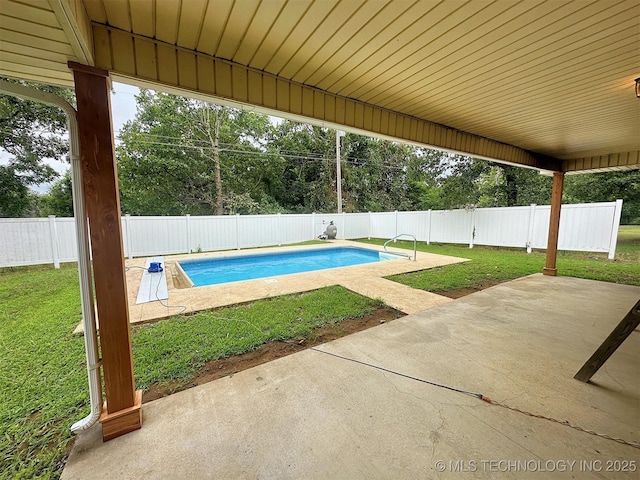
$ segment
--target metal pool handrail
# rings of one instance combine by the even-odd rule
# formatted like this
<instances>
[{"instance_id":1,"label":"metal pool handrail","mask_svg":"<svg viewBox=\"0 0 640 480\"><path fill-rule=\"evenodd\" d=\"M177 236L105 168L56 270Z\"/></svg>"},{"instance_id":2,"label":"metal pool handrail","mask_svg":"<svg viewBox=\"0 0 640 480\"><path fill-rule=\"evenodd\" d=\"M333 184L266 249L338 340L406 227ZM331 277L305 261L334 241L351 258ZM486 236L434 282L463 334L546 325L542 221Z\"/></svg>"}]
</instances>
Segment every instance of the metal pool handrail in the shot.
<instances>
[{"instance_id":1,"label":"metal pool handrail","mask_svg":"<svg viewBox=\"0 0 640 480\"><path fill-rule=\"evenodd\" d=\"M414 243L414 250L413 261L416 261L417 249L417 241L416 237L410 234L400 234L386 241L383 246L384 247L384 251L388 253L398 255L405 256L410 259L412 259L410 255L404 253L388 252L386 246L387 248L387 244L403 236L407 236L412 238Z\"/></svg>"}]
</instances>

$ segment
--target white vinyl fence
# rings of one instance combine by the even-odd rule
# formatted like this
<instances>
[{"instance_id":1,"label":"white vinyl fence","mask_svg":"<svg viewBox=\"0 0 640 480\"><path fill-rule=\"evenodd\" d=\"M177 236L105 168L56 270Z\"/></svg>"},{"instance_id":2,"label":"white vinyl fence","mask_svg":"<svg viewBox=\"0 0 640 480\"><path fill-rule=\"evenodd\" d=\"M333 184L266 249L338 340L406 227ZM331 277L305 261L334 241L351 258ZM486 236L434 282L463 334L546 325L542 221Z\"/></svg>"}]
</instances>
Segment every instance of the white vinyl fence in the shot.
<instances>
[{"instance_id":1,"label":"white vinyl fence","mask_svg":"<svg viewBox=\"0 0 640 480\"><path fill-rule=\"evenodd\" d=\"M402 212L324 214L290 214L231 216L204 216L122 217L124 250L127 257L135 257L248 248L296 243L315 238L322 233L330 221L334 221L338 229L338 238L346 239L367 238L381 238L388 239L400 234L410 234L424 242L451 243L499 246L546 249L550 206L531 205L522 207L484 208L465 210ZM73 218L51 218L0 219L0 267L52 263L76 261L75 223ZM565 250L607 252L610 259L614 258L622 205L622 199L615 202L562 205L558 249Z\"/></svg>"}]
</instances>

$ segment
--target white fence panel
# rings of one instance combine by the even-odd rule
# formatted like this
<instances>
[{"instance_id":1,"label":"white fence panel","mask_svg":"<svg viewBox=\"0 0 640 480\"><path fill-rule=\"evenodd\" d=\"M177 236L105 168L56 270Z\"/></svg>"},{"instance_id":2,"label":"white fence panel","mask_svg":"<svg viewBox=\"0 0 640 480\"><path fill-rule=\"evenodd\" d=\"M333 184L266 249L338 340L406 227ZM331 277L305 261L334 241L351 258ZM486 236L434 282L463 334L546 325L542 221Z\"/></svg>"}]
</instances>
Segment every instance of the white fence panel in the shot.
<instances>
[{"instance_id":1,"label":"white fence panel","mask_svg":"<svg viewBox=\"0 0 640 480\"><path fill-rule=\"evenodd\" d=\"M475 210L474 215L474 244L483 245L515 247L527 247L531 207L525 206L523 207L487 208L480 208Z\"/></svg>"},{"instance_id":2,"label":"white fence panel","mask_svg":"<svg viewBox=\"0 0 640 480\"><path fill-rule=\"evenodd\" d=\"M416 212L398 212L397 223L397 234L409 234L415 236L418 241L428 242L430 239L430 212L426 211L418 211ZM407 238L400 238L403 240L407 240Z\"/></svg>"},{"instance_id":3,"label":"white fence panel","mask_svg":"<svg viewBox=\"0 0 640 480\"><path fill-rule=\"evenodd\" d=\"M607 203L597 203L585 205L564 205L561 210L558 249L564 250L603 252L608 252L610 245L611 229L614 221L615 209L615 204Z\"/></svg>"},{"instance_id":4,"label":"white fence panel","mask_svg":"<svg viewBox=\"0 0 640 480\"><path fill-rule=\"evenodd\" d=\"M0 266L13 266L52 263L53 257L49 222L48 218L34 218L30 219L0 219Z\"/></svg>"},{"instance_id":5,"label":"white fence panel","mask_svg":"<svg viewBox=\"0 0 640 480\"><path fill-rule=\"evenodd\" d=\"M129 229L129 222L131 217L128 215L121 216L122 235L124 256L129 258L133 258L130 245L130 241L131 239ZM90 225L89 230L90 232Z\"/></svg>"},{"instance_id":6,"label":"white fence panel","mask_svg":"<svg viewBox=\"0 0 640 480\"><path fill-rule=\"evenodd\" d=\"M558 249L563 250L609 252L612 247L612 232L617 233L619 219L616 221L616 202L568 205L561 207ZM533 248L545 249L547 246L550 206L537 206L535 210L535 217L532 244Z\"/></svg>"},{"instance_id":7,"label":"white fence panel","mask_svg":"<svg viewBox=\"0 0 640 480\"><path fill-rule=\"evenodd\" d=\"M394 237L396 234L396 212L378 212L374 213L371 213L371 238L381 238L386 239Z\"/></svg>"},{"instance_id":8,"label":"white fence panel","mask_svg":"<svg viewBox=\"0 0 640 480\"><path fill-rule=\"evenodd\" d=\"M341 238L347 239L366 238L370 237L371 225L371 217L369 213L346 213L342 232L343 232L341 236L339 231L338 234Z\"/></svg>"},{"instance_id":9,"label":"white fence panel","mask_svg":"<svg viewBox=\"0 0 640 480\"><path fill-rule=\"evenodd\" d=\"M206 251L228 250L237 248L236 228L237 220L236 216L189 216L189 248L191 252Z\"/></svg>"},{"instance_id":10,"label":"white fence panel","mask_svg":"<svg viewBox=\"0 0 640 480\"><path fill-rule=\"evenodd\" d=\"M541 249L546 249L547 245L549 225L550 206L539 206L535 206L534 223L531 241L530 241L532 248ZM561 218L563 212L561 208Z\"/></svg>"},{"instance_id":11,"label":"white fence panel","mask_svg":"<svg viewBox=\"0 0 640 480\"><path fill-rule=\"evenodd\" d=\"M310 230L312 215L296 214L292 214L290 215L278 215L280 239L278 245L303 242L309 240Z\"/></svg>"},{"instance_id":12,"label":"white fence panel","mask_svg":"<svg viewBox=\"0 0 640 480\"><path fill-rule=\"evenodd\" d=\"M236 216L238 223L238 248L250 248L274 245L280 244L280 234L278 230L278 215L251 215L249 216Z\"/></svg>"},{"instance_id":13,"label":"white fence panel","mask_svg":"<svg viewBox=\"0 0 640 480\"><path fill-rule=\"evenodd\" d=\"M130 243L131 250L130 255L135 256L145 256L184 253L187 251L187 234L185 217L181 216L167 216L165 217L130 217L128 222Z\"/></svg>"},{"instance_id":14,"label":"white fence panel","mask_svg":"<svg viewBox=\"0 0 640 480\"><path fill-rule=\"evenodd\" d=\"M57 236L58 236L58 242L59 258L60 262L71 262L77 260L77 243L75 219L73 218L56 218L55 220Z\"/></svg>"},{"instance_id":15,"label":"white fence panel","mask_svg":"<svg viewBox=\"0 0 640 480\"><path fill-rule=\"evenodd\" d=\"M459 210L446 210L444 211L432 211L431 220L431 241L443 243L460 243L464 244L472 242L472 227L473 211Z\"/></svg>"}]
</instances>

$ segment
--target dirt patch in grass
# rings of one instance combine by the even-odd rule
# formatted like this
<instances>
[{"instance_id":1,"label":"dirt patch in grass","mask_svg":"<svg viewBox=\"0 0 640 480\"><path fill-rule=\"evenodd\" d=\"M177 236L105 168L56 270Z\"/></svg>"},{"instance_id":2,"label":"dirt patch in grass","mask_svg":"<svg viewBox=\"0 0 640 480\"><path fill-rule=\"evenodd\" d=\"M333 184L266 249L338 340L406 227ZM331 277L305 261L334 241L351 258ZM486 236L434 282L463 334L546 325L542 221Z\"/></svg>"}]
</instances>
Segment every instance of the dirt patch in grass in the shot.
<instances>
[{"instance_id":1,"label":"dirt patch in grass","mask_svg":"<svg viewBox=\"0 0 640 480\"><path fill-rule=\"evenodd\" d=\"M363 317L344 320L339 323L327 325L317 329L307 338L268 342L257 349L240 355L236 355L208 362L205 366L194 374L194 378L186 381L171 381L151 385L148 391L143 393L143 404L165 396L227 376L234 374L247 369L338 338L405 316L405 314L389 307L385 306L379 308L372 313Z\"/></svg>"},{"instance_id":2,"label":"dirt patch in grass","mask_svg":"<svg viewBox=\"0 0 640 480\"><path fill-rule=\"evenodd\" d=\"M486 281L481 284L476 286L456 289L443 291L432 292L453 299L457 299L465 296L505 282L510 280L499 281L497 280L489 280L491 281Z\"/></svg>"},{"instance_id":3,"label":"dirt patch in grass","mask_svg":"<svg viewBox=\"0 0 640 480\"><path fill-rule=\"evenodd\" d=\"M385 323L406 315L388 306L382 306L372 313L363 317L344 320L340 323L327 325L317 329L307 338L268 342L257 349L243 354L231 356L208 362L204 367L195 373L193 378L189 380L177 380L164 382L151 385L148 391L143 393L143 404L195 386L228 376L259 365L335 339ZM453 299L457 299L504 282L502 281L488 280L476 286L443 291L432 292Z\"/></svg>"}]
</instances>

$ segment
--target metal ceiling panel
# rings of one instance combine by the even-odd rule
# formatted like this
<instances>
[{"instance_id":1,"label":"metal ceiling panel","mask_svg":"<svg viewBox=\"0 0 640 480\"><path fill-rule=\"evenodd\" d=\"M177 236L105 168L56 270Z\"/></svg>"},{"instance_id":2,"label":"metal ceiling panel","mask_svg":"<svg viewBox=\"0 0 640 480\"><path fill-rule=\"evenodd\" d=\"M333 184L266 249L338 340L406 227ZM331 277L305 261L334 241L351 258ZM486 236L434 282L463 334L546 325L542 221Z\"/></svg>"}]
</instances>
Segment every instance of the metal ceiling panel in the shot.
<instances>
[{"instance_id":1,"label":"metal ceiling panel","mask_svg":"<svg viewBox=\"0 0 640 480\"><path fill-rule=\"evenodd\" d=\"M368 124L375 121L363 112L389 111L389 115L431 122L559 159L583 158L640 150L640 101L634 95L634 79L640 76L640 0L531 0L509 1L471 0L47 0L0 0L1 74L18 76L67 84L66 61L79 53L78 44L60 12L83 10L92 23L108 30L98 30L94 54L98 62L150 79L197 90L198 79L217 78L230 94L238 93L238 100L257 98L290 108L297 105L296 97L316 89L328 98L351 100ZM218 71L204 71L220 59L232 63ZM337 108L334 99L330 105L315 105L322 115ZM311 97L300 97L301 113L309 112ZM249 78L231 75L227 68L250 72ZM203 92L219 91L208 83ZM240 84L228 84L230 78L237 78ZM265 91L251 90L258 83Z\"/></svg>"}]
</instances>

